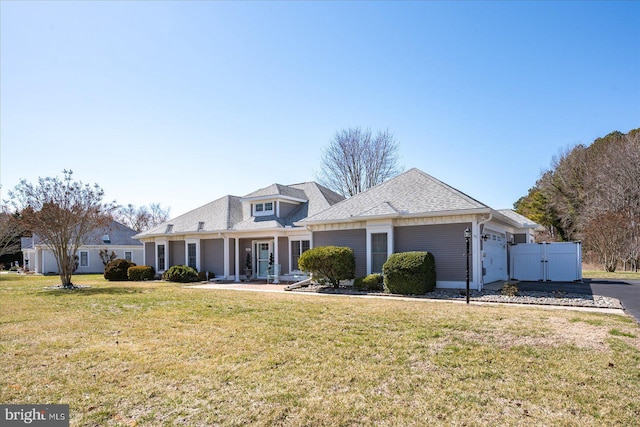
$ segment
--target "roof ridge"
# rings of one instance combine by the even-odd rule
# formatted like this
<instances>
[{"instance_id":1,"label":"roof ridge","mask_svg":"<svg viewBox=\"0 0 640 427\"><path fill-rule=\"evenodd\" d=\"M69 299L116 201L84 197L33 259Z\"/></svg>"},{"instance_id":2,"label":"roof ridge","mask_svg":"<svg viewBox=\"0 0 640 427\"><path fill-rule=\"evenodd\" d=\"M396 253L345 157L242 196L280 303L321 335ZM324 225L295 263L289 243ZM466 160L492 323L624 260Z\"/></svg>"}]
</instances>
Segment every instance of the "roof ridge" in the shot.
<instances>
[{"instance_id":1,"label":"roof ridge","mask_svg":"<svg viewBox=\"0 0 640 427\"><path fill-rule=\"evenodd\" d=\"M485 207L489 208L489 206L474 198L454 187L436 178L421 170L416 168L412 168L409 172L412 170L416 171L440 186L460 195L467 199L467 201L478 203Z\"/></svg>"}]
</instances>

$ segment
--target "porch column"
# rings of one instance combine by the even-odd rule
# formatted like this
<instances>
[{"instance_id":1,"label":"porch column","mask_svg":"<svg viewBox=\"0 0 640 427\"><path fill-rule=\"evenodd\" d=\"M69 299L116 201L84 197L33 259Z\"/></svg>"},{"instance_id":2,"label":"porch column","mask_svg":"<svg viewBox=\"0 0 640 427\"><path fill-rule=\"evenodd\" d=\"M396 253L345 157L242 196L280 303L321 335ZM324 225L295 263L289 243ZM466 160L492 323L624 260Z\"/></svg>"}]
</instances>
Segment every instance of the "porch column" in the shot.
<instances>
[{"instance_id":1,"label":"porch column","mask_svg":"<svg viewBox=\"0 0 640 427\"><path fill-rule=\"evenodd\" d=\"M229 279L230 275L229 262L230 264L229 243L229 237L224 235L223 240L224 240L223 245L223 267L224 271L223 272L225 279Z\"/></svg>"},{"instance_id":2,"label":"porch column","mask_svg":"<svg viewBox=\"0 0 640 427\"><path fill-rule=\"evenodd\" d=\"M233 240L235 240L235 281L236 283L240 282L240 274L239 245L239 240L241 240L237 237Z\"/></svg>"},{"instance_id":3,"label":"porch column","mask_svg":"<svg viewBox=\"0 0 640 427\"><path fill-rule=\"evenodd\" d=\"M33 262L34 262L33 268L36 274L37 273L42 273L40 263L39 250L34 246L34 258L35 258Z\"/></svg>"},{"instance_id":4,"label":"porch column","mask_svg":"<svg viewBox=\"0 0 640 427\"><path fill-rule=\"evenodd\" d=\"M274 278L273 283L278 285L279 281L279 277L280 271L276 271L279 260L279 252L278 237L277 234L274 238Z\"/></svg>"}]
</instances>

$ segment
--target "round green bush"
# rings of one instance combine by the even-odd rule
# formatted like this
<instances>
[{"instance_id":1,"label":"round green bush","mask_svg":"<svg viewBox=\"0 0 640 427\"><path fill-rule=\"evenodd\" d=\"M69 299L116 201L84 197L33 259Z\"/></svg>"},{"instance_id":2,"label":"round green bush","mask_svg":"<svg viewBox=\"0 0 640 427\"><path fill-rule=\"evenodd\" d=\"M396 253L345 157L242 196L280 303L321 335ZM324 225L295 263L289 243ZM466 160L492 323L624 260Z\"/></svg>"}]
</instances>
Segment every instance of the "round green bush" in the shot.
<instances>
[{"instance_id":1,"label":"round green bush","mask_svg":"<svg viewBox=\"0 0 640 427\"><path fill-rule=\"evenodd\" d=\"M155 275L155 271L154 267L150 266L131 266L127 271L128 279L131 281L138 281L153 280Z\"/></svg>"},{"instance_id":2,"label":"round green bush","mask_svg":"<svg viewBox=\"0 0 640 427\"><path fill-rule=\"evenodd\" d=\"M183 265L176 265L171 267L165 272L164 277L165 280L174 282L185 283L198 281L198 274L196 270L190 267Z\"/></svg>"},{"instance_id":3,"label":"round green bush","mask_svg":"<svg viewBox=\"0 0 640 427\"><path fill-rule=\"evenodd\" d=\"M298 265L301 270L313 273L315 279L329 281L333 286L337 288L341 280L353 279L355 275L355 258L353 250L347 247L326 246L311 249L303 252L298 261Z\"/></svg>"},{"instance_id":4,"label":"round green bush","mask_svg":"<svg viewBox=\"0 0 640 427\"><path fill-rule=\"evenodd\" d=\"M374 273L364 277L357 278L354 283L354 287L358 290L369 291L384 291L384 280L383 275L378 273Z\"/></svg>"},{"instance_id":5,"label":"round green bush","mask_svg":"<svg viewBox=\"0 0 640 427\"><path fill-rule=\"evenodd\" d=\"M111 281L128 281L128 276L127 272L130 267L136 266L136 264L132 262L128 261L124 259L115 259L107 264L104 271L104 279Z\"/></svg>"},{"instance_id":6,"label":"round green bush","mask_svg":"<svg viewBox=\"0 0 640 427\"><path fill-rule=\"evenodd\" d=\"M435 289L436 283L435 263L433 254L426 252L406 252L391 254L383 266L384 284L385 291L390 293L408 295L422 295Z\"/></svg>"}]
</instances>

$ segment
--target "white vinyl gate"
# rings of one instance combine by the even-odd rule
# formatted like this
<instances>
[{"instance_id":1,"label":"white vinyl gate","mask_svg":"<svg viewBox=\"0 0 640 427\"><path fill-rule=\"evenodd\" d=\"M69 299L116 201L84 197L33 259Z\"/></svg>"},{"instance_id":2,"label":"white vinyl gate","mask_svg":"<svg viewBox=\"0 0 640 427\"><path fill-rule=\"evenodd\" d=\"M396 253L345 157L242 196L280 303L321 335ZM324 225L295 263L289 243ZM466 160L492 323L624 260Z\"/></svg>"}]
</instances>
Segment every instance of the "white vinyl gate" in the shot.
<instances>
[{"instance_id":1,"label":"white vinyl gate","mask_svg":"<svg viewBox=\"0 0 640 427\"><path fill-rule=\"evenodd\" d=\"M582 255L580 242L556 242L550 243L516 244L510 247L510 279L525 281L582 281Z\"/></svg>"}]
</instances>

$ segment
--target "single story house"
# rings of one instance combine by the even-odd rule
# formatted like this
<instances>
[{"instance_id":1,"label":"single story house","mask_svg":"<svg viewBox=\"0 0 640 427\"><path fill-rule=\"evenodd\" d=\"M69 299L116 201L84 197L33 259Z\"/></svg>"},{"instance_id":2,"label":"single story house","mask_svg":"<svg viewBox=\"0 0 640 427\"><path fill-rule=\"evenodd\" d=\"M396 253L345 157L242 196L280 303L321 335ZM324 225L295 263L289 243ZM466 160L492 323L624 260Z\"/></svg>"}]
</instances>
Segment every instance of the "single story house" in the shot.
<instances>
[{"instance_id":1,"label":"single story house","mask_svg":"<svg viewBox=\"0 0 640 427\"><path fill-rule=\"evenodd\" d=\"M375 187L347 199L314 182L290 185L274 184L242 197L226 196L135 236L144 243L144 262L161 272L173 265L189 265L200 271L208 271L223 279L239 281L248 276L265 279L272 275L274 280L295 277L298 269L297 260L302 252L313 247L332 245L351 247L355 252L357 277L380 271L390 253L412 251L428 251L434 253L438 288L464 288L466 284L466 242L464 233L467 228L471 233L469 241L470 282L472 289L481 289L483 284L508 279L508 257L509 243L530 243L538 225L510 210L495 210L425 173L414 168Z\"/></svg>"},{"instance_id":2,"label":"single story house","mask_svg":"<svg viewBox=\"0 0 640 427\"><path fill-rule=\"evenodd\" d=\"M104 273L104 266L100 256L100 251L106 249L109 254L115 253L116 257L129 260L139 265L143 265L143 244L138 240L133 238L138 232L116 221L112 221L108 226L97 230L89 236L78 250L78 267L75 273ZM59 269L55 258L52 252L35 234L33 237L22 238L23 265L25 269L36 273L49 274L59 274Z\"/></svg>"}]
</instances>

